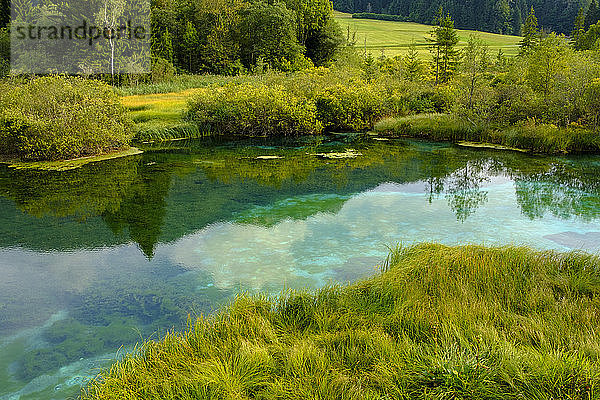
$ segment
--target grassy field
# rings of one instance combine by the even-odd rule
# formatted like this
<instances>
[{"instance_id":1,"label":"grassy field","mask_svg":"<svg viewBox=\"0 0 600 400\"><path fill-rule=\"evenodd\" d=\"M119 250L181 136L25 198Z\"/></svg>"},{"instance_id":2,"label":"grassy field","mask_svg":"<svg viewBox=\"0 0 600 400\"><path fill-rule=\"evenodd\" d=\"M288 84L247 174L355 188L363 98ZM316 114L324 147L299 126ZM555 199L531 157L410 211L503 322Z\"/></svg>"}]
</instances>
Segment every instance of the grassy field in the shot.
<instances>
[{"instance_id":1,"label":"grassy field","mask_svg":"<svg viewBox=\"0 0 600 400\"><path fill-rule=\"evenodd\" d=\"M180 75L167 82L142 84L136 86L120 88L121 102L127 109L136 126L136 138L140 140L157 140L201 136L196 127L182 120L183 114L186 109L187 102L192 96L205 88L238 83L254 79L250 76L189 75Z\"/></svg>"},{"instance_id":2,"label":"grassy field","mask_svg":"<svg viewBox=\"0 0 600 400\"><path fill-rule=\"evenodd\" d=\"M405 54L410 44L414 42L423 58L430 57L427 40L432 26L415 23L373 20L367 19L353 19L351 14L343 13L335 11L334 16L346 34L348 25L351 32L356 32L356 47L363 50L366 38L366 50L376 57L382 54L389 57ZM478 35L489 46L490 54L495 55L500 48L507 55L516 55L518 51L518 43L521 39L520 37L467 30L458 30L459 38L459 47L465 46L469 36L473 34Z\"/></svg>"},{"instance_id":3,"label":"grassy field","mask_svg":"<svg viewBox=\"0 0 600 400\"><path fill-rule=\"evenodd\" d=\"M186 333L171 333L161 340L146 342L138 353L114 364L110 371L97 379L83 396L83 400L134 399L371 399L553 399L590 400L600 397L600 278L600 261L597 257L580 253L539 252L519 247L488 248L477 246L449 247L437 244L422 244L412 247L399 247L393 250L379 275L347 287L328 287L315 293L291 292L276 298L242 295L220 313L207 319L198 319Z\"/></svg>"}]
</instances>

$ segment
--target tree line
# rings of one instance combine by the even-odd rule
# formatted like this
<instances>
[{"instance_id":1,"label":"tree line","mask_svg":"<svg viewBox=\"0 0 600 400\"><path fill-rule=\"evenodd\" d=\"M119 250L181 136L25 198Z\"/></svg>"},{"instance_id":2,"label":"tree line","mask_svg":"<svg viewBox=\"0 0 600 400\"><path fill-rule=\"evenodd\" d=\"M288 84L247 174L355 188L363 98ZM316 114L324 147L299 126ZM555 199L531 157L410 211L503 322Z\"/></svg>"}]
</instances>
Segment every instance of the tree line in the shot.
<instances>
[{"instance_id":1,"label":"tree line","mask_svg":"<svg viewBox=\"0 0 600 400\"><path fill-rule=\"evenodd\" d=\"M151 0L150 6L151 18L151 54L153 66L152 73L161 77L167 77L176 73L207 73L231 75L268 68L284 71L293 71L329 63L344 38L332 15L332 6L330 0ZM33 11L29 13L34 21L54 18L57 10L65 15L65 10L73 14L71 3L62 3L51 0L30 3ZM9 52L10 11L7 0L1 0L0 15L0 59L6 68ZM101 6L104 2L112 6L111 0L92 0Z\"/></svg>"},{"instance_id":2,"label":"tree line","mask_svg":"<svg viewBox=\"0 0 600 400\"><path fill-rule=\"evenodd\" d=\"M165 60L180 70L190 73L236 74L247 70L260 69L266 66L285 71L299 70L314 65L318 66L328 63L342 40L341 32L333 20L330 0L290 0L274 1L252 0L154 0L152 10L152 52L157 59Z\"/></svg>"},{"instance_id":3,"label":"tree line","mask_svg":"<svg viewBox=\"0 0 600 400\"><path fill-rule=\"evenodd\" d=\"M334 8L340 11L352 13L372 13L400 15L407 20L427 24L435 24L437 12L441 6L452 15L457 27L463 29L470 29L496 33L520 35L523 24L532 6L536 9L540 24L545 30L567 34L571 31L573 21L581 8L587 10L590 0L517 0L513 1L505 0L361 0L333 0Z\"/></svg>"}]
</instances>

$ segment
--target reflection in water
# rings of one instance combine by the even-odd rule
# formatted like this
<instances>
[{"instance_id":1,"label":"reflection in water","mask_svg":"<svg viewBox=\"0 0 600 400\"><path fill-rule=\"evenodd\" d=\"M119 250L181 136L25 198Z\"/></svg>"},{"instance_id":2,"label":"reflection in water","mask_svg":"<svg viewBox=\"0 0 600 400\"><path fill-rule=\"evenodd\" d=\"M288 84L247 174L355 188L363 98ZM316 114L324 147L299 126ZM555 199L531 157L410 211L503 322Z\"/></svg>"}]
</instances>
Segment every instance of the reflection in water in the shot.
<instances>
[{"instance_id":1,"label":"reflection in water","mask_svg":"<svg viewBox=\"0 0 600 400\"><path fill-rule=\"evenodd\" d=\"M309 139L283 147L275 143L229 143L175 142L148 149L143 155L93 164L68 172L19 171L0 166L0 336L0 400L19 393L42 399L68 396L122 345L184 325L189 314L207 313L242 290L276 292L284 288L317 287L333 282L348 282L374 273L387 252L386 246L398 242L438 241L446 243L483 242L487 244L513 243L560 249L600 249L597 220L600 215L600 185L598 157L561 158L529 157L519 153L463 149L444 144L404 141L381 142L359 136L350 139L339 136L335 140ZM362 156L344 159L316 158L315 153L344 152L351 147Z\"/></svg>"},{"instance_id":2,"label":"reflection in water","mask_svg":"<svg viewBox=\"0 0 600 400\"><path fill-rule=\"evenodd\" d=\"M475 212L476 209L487 201L487 192L480 189L481 185L489 180L486 167L487 163L483 160L476 160L478 161L469 162L462 168L454 172L447 178L446 193L448 197L449 208L456 214L457 220L462 222L466 220L468 216Z\"/></svg>"},{"instance_id":3,"label":"reflection in water","mask_svg":"<svg viewBox=\"0 0 600 400\"><path fill-rule=\"evenodd\" d=\"M1 246L21 246L43 250L89 248L135 241L146 256L152 258L156 243L175 240L215 222L236 218L260 225L269 225L287 217L304 218L318 211L335 211L350 195L375 187L382 182L415 183L422 182L429 202L443 194L458 221L464 221L487 201L487 192L484 187L490 176L507 176L514 180L518 202L524 214L531 218L542 218L546 212L562 218L579 217L587 221L599 217L600 187L597 177L585 172L595 168L585 161L575 162L552 158L533 158L511 153L463 150L447 146L372 141L351 144L363 155L356 158L336 160L310 156L317 152L336 152L349 146L343 142L322 143L320 149L304 146L286 148L259 146L232 146L208 147L193 143L177 143L177 147L153 150L143 155L93 164L76 170L64 172L22 171L0 167L0 193L15 203L18 209L38 219L26 218L0 199L0 215L9 224L0 241ZM298 193L307 195L296 207L273 207L274 203L287 201ZM278 159L256 159L264 154L277 155ZM292 210L296 214L284 215L280 210ZM263 204L263 209L251 207Z\"/></svg>"}]
</instances>

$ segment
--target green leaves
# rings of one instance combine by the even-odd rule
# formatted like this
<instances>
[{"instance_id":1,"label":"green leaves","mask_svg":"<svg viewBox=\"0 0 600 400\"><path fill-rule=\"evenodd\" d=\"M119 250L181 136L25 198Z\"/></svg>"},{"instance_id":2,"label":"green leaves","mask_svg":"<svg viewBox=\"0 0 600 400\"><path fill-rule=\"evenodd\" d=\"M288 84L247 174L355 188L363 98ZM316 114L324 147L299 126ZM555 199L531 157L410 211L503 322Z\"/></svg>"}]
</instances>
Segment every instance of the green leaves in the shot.
<instances>
[{"instance_id":1,"label":"green leaves","mask_svg":"<svg viewBox=\"0 0 600 400\"><path fill-rule=\"evenodd\" d=\"M6 83L0 92L0 137L3 139L0 144L0 154L17 157L26 160L58 160L99 154L129 145L132 135L132 124L118 98L109 86L92 80L59 76L50 76L35 79L25 83Z\"/></svg>"},{"instance_id":2,"label":"green leaves","mask_svg":"<svg viewBox=\"0 0 600 400\"><path fill-rule=\"evenodd\" d=\"M268 86L261 84L246 84L237 86L231 86L204 91L190 100L187 114L187 118L198 125L202 129L212 132L224 134L253 135L295 135L320 133L323 127L317 119L316 108L314 102L293 95L281 86Z\"/></svg>"}]
</instances>

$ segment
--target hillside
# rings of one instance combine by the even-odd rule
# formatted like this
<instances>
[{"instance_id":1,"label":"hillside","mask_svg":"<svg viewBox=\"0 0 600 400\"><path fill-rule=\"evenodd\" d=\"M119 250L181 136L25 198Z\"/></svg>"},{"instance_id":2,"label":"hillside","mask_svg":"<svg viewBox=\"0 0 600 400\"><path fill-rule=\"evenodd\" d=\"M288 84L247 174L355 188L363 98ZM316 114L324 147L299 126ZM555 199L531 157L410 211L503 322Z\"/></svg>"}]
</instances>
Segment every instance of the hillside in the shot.
<instances>
[{"instance_id":1,"label":"hillside","mask_svg":"<svg viewBox=\"0 0 600 400\"><path fill-rule=\"evenodd\" d=\"M415 23L363 19L355 19L349 14L335 11L333 15L345 33L350 26L350 32L356 32L356 47L363 50L366 41L366 50L378 58L382 53L386 56L391 57L404 54L413 41L423 58L429 57L428 40L432 26ZM517 55L520 37L467 30L458 30L459 40L458 48L465 46L470 35L478 35L489 47L490 54L495 55L500 49L507 55Z\"/></svg>"},{"instance_id":2,"label":"hillside","mask_svg":"<svg viewBox=\"0 0 600 400\"><path fill-rule=\"evenodd\" d=\"M434 0L430 1L418 0L333 0L334 8L339 11L351 13L367 12L402 15L412 21L423 23L432 23L441 5L451 14L458 28L478 30L506 34L519 34L522 24L533 5L540 25L545 29L567 34L571 31L578 11L582 6L587 8L590 0L518 0L514 1L500 0Z\"/></svg>"}]
</instances>

